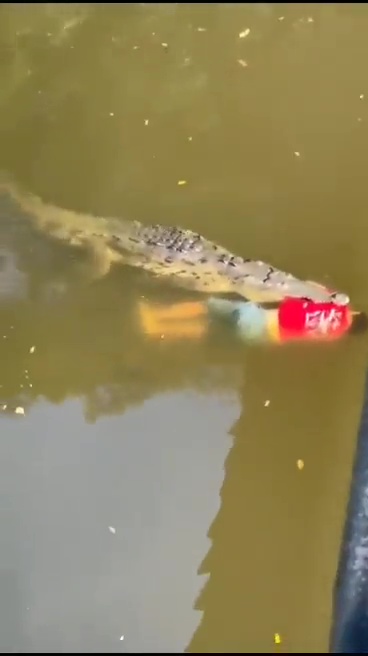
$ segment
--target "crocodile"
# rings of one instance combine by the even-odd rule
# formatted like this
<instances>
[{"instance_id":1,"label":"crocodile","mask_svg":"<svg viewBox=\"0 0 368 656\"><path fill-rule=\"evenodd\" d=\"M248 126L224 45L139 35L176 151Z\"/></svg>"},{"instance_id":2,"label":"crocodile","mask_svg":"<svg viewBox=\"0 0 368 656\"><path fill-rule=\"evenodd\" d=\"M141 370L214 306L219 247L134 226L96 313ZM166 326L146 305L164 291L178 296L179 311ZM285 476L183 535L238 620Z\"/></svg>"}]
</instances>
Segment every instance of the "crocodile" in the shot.
<instances>
[{"instance_id":1,"label":"crocodile","mask_svg":"<svg viewBox=\"0 0 368 656\"><path fill-rule=\"evenodd\" d=\"M302 280L262 261L243 258L189 229L162 225L146 225L136 220L99 217L57 207L45 202L39 197L23 190L13 181L2 178L0 182L0 197L6 196L15 203L16 208L32 221L34 228L51 237L78 248L83 248L93 254L99 276L107 275L113 263L120 263L144 269L154 276L165 278L186 289L210 295L228 295L241 297L259 304L278 303L287 297L297 297L319 302L333 302L339 305L349 304L349 297L345 294L329 290L324 286L314 282Z\"/></svg>"}]
</instances>

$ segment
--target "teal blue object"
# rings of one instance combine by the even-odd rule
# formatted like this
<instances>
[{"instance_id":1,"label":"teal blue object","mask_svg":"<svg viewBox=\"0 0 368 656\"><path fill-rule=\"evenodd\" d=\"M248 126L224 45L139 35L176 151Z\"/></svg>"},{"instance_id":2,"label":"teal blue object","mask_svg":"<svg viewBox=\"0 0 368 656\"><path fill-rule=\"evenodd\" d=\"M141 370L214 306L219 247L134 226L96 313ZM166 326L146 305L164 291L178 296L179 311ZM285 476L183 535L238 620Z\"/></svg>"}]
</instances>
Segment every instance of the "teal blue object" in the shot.
<instances>
[{"instance_id":1,"label":"teal blue object","mask_svg":"<svg viewBox=\"0 0 368 656\"><path fill-rule=\"evenodd\" d=\"M257 339L261 339L267 335L267 315L265 309L252 302L242 301L235 301L212 297L207 301L209 310L211 316L221 318L233 325L238 335L246 340Z\"/></svg>"}]
</instances>

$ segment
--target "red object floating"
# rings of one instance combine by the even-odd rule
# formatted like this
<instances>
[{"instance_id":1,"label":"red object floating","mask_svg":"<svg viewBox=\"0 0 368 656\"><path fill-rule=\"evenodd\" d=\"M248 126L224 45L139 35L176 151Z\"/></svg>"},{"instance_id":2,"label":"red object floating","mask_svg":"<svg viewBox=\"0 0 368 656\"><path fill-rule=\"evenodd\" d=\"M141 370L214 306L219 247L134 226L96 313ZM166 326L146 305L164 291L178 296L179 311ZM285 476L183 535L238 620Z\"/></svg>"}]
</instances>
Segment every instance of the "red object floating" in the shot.
<instances>
[{"instance_id":1,"label":"red object floating","mask_svg":"<svg viewBox=\"0 0 368 656\"><path fill-rule=\"evenodd\" d=\"M280 304L278 312L279 328L279 336L282 341L293 339L323 339L330 340L339 338L350 329L352 322L352 314L348 305L344 306L331 302L316 302L305 299L292 298L288 298Z\"/></svg>"}]
</instances>

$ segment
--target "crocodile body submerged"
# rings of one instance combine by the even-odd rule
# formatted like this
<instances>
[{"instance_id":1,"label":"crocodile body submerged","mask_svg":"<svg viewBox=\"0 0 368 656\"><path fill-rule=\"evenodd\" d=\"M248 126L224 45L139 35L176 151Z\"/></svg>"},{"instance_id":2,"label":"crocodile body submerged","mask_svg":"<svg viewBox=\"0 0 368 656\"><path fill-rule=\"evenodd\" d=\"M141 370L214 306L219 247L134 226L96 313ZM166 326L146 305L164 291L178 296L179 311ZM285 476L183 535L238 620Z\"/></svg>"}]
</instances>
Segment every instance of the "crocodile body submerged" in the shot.
<instances>
[{"instance_id":1,"label":"crocodile body submerged","mask_svg":"<svg viewBox=\"0 0 368 656\"><path fill-rule=\"evenodd\" d=\"M107 273L112 263L119 262L144 269L154 275L170 279L177 285L206 294L234 294L257 303L274 303L289 297L305 298L319 302L333 302L345 306L350 300L345 294L330 291L316 283L302 280L260 261L238 257L222 247L187 229L157 225L145 225L137 221L100 217L78 213L45 203L38 197L22 191L12 182L0 182L0 196L5 195L28 218L39 231L73 246L91 250L100 262L100 275Z\"/></svg>"}]
</instances>

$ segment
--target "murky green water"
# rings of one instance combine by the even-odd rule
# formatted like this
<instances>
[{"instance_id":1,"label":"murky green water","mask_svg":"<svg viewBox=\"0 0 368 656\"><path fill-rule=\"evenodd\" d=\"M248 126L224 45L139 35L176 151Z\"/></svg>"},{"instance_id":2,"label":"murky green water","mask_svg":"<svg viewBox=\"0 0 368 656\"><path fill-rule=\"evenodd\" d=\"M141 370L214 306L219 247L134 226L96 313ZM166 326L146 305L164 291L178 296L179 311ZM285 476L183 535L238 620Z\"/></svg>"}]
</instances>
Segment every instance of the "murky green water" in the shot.
<instances>
[{"instance_id":1,"label":"murky green water","mask_svg":"<svg viewBox=\"0 0 368 656\"><path fill-rule=\"evenodd\" d=\"M80 273L78 255L37 235L1 206L0 337L0 399L6 407L1 416L0 459L2 537L1 562L1 651L61 651L326 652L332 590L366 362L365 339L356 338L327 347L249 348L221 330L202 339L151 340L143 335L136 312L139 298L172 299L177 292L153 284L137 271L122 268L91 284ZM3 5L0 9L0 167L29 189L60 206L102 215L130 216L149 223L179 224L198 231L242 255L264 259L303 277L321 280L349 293L357 306L367 309L368 93L366 72L368 16L366 5L143 5ZM25 408L25 416L15 415L16 406ZM281 635L281 645L275 647L274 634Z\"/></svg>"}]
</instances>

